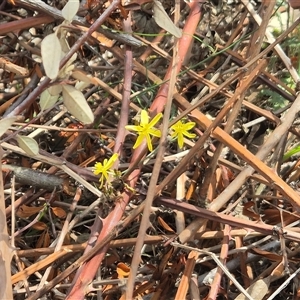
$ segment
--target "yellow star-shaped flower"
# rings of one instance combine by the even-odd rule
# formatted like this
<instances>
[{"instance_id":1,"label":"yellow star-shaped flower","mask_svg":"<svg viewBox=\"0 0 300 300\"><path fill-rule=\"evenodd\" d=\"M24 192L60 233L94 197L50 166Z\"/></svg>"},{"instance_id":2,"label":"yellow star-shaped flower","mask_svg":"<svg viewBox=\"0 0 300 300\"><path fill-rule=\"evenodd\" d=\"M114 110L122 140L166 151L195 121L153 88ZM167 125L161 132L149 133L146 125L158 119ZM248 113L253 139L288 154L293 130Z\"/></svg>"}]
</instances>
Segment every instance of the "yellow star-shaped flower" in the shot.
<instances>
[{"instance_id":1,"label":"yellow star-shaped flower","mask_svg":"<svg viewBox=\"0 0 300 300\"><path fill-rule=\"evenodd\" d=\"M149 116L146 110L142 110L141 113L141 117L140 124L136 126L137 125L129 125L125 126L126 129L130 131L136 131L138 135L138 137L132 149L136 149L143 141L146 138L148 148L151 153L153 150L151 139L151 136L160 137L161 137L161 131L158 129L154 127L159 120L161 119L162 115L162 113L157 114L149 123Z\"/></svg>"},{"instance_id":2,"label":"yellow star-shaped flower","mask_svg":"<svg viewBox=\"0 0 300 300\"><path fill-rule=\"evenodd\" d=\"M173 133L171 133L171 137L173 138L177 138L179 147L180 149L183 148L184 140L184 136L185 136L192 139L196 137L196 134L191 133L187 132L192 129L195 125L195 122L191 122L183 123L180 121L179 121L170 127L173 131Z\"/></svg>"},{"instance_id":3,"label":"yellow star-shaped flower","mask_svg":"<svg viewBox=\"0 0 300 300\"><path fill-rule=\"evenodd\" d=\"M113 173L112 172L111 170L110 170L114 163L117 159L118 158L118 154L116 153L112 155L112 157L108 160L109 159L104 159L103 164L99 162L96 163L94 167L94 174L97 175L101 174L100 177L99 181L100 183L100 188L102 188L104 181L104 179L108 180L108 175Z\"/></svg>"}]
</instances>

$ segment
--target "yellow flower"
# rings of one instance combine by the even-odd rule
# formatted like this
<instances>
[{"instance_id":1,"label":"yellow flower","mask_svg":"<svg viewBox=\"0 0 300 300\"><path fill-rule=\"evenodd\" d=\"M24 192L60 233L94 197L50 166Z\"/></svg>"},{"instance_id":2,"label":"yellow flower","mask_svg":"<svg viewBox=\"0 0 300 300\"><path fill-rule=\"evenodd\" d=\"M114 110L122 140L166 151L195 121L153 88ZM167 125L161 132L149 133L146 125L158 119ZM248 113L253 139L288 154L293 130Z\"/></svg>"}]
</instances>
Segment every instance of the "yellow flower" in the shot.
<instances>
[{"instance_id":1,"label":"yellow flower","mask_svg":"<svg viewBox=\"0 0 300 300\"><path fill-rule=\"evenodd\" d=\"M171 135L172 138L176 138L178 139L178 143L180 150L183 146L184 142L184 136L188 137L189 138L195 138L196 136L196 134L191 133L187 132L192 129L195 125L195 122L191 122L183 123L180 121L177 122L177 123L170 127L172 128L173 132Z\"/></svg>"},{"instance_id":2,"label":"yellow flower","mask_svg":"<svg viewBox=\"0 0 300 300\"><path fill-rule=\"evenodd\" d=\"M108 175L112 173L110 169L113 165L116 160L117 160L118 156L118 154L116 153L112 155L112 156L109 160L105 159L104 158L103 164L99 162L96 163L94 167L94 174L97 175L101 174L100 177L99 181L100 183L100 188L102 188L104 181L104 179L108 180Z\"/></svg>"},{"instance_id":3,"label":"yellow flower","mask_svg":"<svg viewBox=\"0 0 300 300\"><path fill-rule=\"evenodd\" d=\"M126 129L132 131L136 131L138 135L138 137L132 149L136 149L143 141L146 138L147 143L150 153L153 149L151 141L151 135L157 137L161 137L161 132L159 129L155 128L154 127L159 120L161 119L162 115L162 113L157 114L149 123L149 116L146 110L142 110L141 112L141 116L140 125L137 126L133 125L129 125L125 126Z\"/></svg>"}]
</instances>

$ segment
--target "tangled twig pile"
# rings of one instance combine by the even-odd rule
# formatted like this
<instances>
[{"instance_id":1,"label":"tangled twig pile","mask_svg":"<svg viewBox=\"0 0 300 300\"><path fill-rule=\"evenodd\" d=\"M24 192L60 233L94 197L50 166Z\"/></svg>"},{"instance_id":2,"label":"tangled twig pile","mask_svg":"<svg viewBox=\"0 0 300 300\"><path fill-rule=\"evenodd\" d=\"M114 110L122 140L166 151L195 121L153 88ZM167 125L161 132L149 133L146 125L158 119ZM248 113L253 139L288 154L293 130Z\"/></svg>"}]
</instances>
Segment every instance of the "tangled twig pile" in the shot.
<instances>
[{"instance_id":1,"label":"tangled twig pile","mask_svg":"<svg viewBox=\"0 0 300 300\"><path fill-rule=\"evenodd\" d=\"M0 84L1 188L1 270L4 275L0 287L1 299L178 299L289 299L300 292L298 273L299 231L299 131L297 127L300 99L297 93L300 33L296 13L287 3L277 4L273 1L199 1L175 2L161 1L74 1L8 0L0 3L0 68L1 80Z\"/></svg>"}]
</instances>

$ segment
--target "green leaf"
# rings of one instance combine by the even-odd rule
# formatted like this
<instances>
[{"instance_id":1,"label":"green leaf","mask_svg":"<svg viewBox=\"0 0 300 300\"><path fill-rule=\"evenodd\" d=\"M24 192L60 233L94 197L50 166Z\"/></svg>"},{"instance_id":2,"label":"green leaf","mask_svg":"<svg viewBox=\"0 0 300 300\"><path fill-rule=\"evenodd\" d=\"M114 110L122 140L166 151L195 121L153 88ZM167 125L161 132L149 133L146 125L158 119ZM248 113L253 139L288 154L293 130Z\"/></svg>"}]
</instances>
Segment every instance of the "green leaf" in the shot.
<instances>
[{"instance_id":1,"label":"green leaf","mask_svg":"<svg viewBox=\"0 0 300 300\"><path fill-rule=\"evenodd\" d=\"M69 0L62 10L62 15L66 21L67 19L70 23L76 14L79 8L79 0Z\"/></svg>"},{"instance_id":2,"label":"green leaf","mask_svg":"<svg viewBox=\"0 0 300 300\"><path fill-rule=\"evenodd\" d=\"M59 97L59 95L51 95L51 94L47 88L46 90L41 93L40 100L40 106L42 111L51 107L56 103Z\"/></svg>"},{"instance_id":3,"label":"green leaf","mask_svg":"<svg viewBox=\"0 0 300 300\"><path fill-rule=\"evenodd\" d=\"M286 161L287 160L292 156L300 152L300 145L298 145L296 146L290 150L285 153L283 157L283 161Z\"/></svg>"},{"instance_id":4,"label":"green leaf","mask_svg":"<svg viewBox=\"0 0 300 300\"><path fill-rule=\"evenodd\" d=\"M17 141L21 149L25 151L25 152L31 156L34 156L38 154L39 152L39 147L37 143L33 138L25 136L22 136L18 135L17 137Z\"/></svg>"},{"instance_id":5,"label":"green leaf","mask_svg":"<svg viewBox=\"0 0 300 300\"><path fill-rule=\"evenodd\" d=\"M15 116L11 117L8 117L4 118L1 120L0 121L0 137L2 136L17 119L17 117Z\"/></svg>"},{"instance_id":6,"label":"green leaf","mask_svg":"<svg viewBox=\"0 0 300 300\"><path fill-rule=\"evenodd\" d=\"M64 104L70 113L74 115L78 120L85 124L89 124L93 122L94 121L94 117L93 113L86 100L83 94L78 90L74 87L70 85L64 85L63 88L63 98Z\"/></svg>"},{"instance_id":7,"label":"green leaf","mask_svg":"<svg viewBox=\"0 0 300 300\"><path fill-rule=\"evenodd\" d=\"M45 72L48 77L53 80L54 79L58 76L62 50L61 49L61 45L59 40L55 33L49 35L44 38L41 44L41 51L42 61L44 66Z\"/></svg>"}]
</instances>

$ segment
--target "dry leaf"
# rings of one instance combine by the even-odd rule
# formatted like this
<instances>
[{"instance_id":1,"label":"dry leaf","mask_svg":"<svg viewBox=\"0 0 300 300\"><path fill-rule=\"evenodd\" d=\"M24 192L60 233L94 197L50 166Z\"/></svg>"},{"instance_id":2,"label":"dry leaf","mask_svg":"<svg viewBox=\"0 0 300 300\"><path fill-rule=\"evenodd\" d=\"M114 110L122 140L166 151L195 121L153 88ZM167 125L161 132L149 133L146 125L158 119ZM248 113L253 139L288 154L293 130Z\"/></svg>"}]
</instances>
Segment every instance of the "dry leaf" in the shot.
<instances>
[{"instance_id":1,"label":"dry leaf","mask_svg":"<svg viewBox=\"0 0 300 300\"><path fill-rule=\"evenodd\" d=\"M44 249L45 247L49 247L50 245L50 236L48 230L48 228L45 232L44 241L43 245Z\"/></svg>"},{"instance_id":2,"label":"dry leaf","mask_svg":"<svg viewBox=\"0 0 300 300\"><path fill-rule=\"evenodd\" d=\"M93 122L94 121L94 117L93 113L86 100L83 94L75 88L72 86L68 85L64 85L63 88L63 98L64 104L70 113L75 116L78 120L85 124L89 124Z\"/></svg>"},{"instance_id":3,"label":"dry leaf","mask_svg":"<svg viewBox=\"0 0 300 300\"><path fill-rule=\"evenodd\" d=\"M246 290L253 299L258 300L262 300L268 292L269 290L270 280L270 276L267 277L259 280L255 282L249 287ZM240 293L235 299L236 300L247 300L247 298L244 294Z\"/></svg>"},{"instance_id":4,"label":"dry leaf","mask_svg":"<svg viewBox=\"0 0 300 300\"><path fill-rule=\"evenodd\" d=\"M66 214L65 210L61 209L63 208L57 207L51 207L52 212L59 218L62 219L66 218Z\"/></svg>"},{"instance_id":5,"label":"dry leaf","mask_svg":"<svg viewBox=\"0 0 300 300\"><path fill-rule=\"evenodd\" d=\"M173 229L160 217L158 217L158 223L167 231L173 233L175 233Z\"/></svg>"},{"instance_id":6,"label":"dry leaf","mask_svg":"<svg viewBox=\"0 0 300 300\"><path fill-rule=\"evenodd\" d=\"M18 209L16 213L18 217L23 218L27 218L38 213L45 208L43 207L45 206L34 207L23 205L21 205Z\"/></svg>"},{"instance_id":7,"label":"dry leaf","mask_svg":"<svg viewBox=\"0 0 300 300\"><path fill-rule=\"evenodd\" d=\"M128 277L130 272L130 268L125 264L123 263L119 263L118 262L117 267L118 278L121 278Z\"/></svg>"},{"instance_id":8,"label":"dry leaf","mask_svg":"<svg viewBox=\"0 0 300 300\"><path fill-rule=\"evenodd\" d=\"M42 61L44 66L45 72L48 77L53 80L54 79L58 76L59 70L59 66L61 58L62 53L60 41L59 40L55 33L49 35L44 38L41 44L41 51Z\"/></svg>"},{"instance_id":9,"label":"dry leaf","mask_svg":"<svg viewBox=\"0 0 300 300\"><path fill-rule=\"evenodd\" d=\"M36 141L32 138L27 136L23 136L17 135L17 141L21 149L25 151L28 154L32 156L34 156L38 154L39 152L39 147Z\"/></svg>"},{"instance_id":10,"label":"dry leaf","mask_svg":"<svg viewBox=\"0 0 300 300\"><path fill-rule=\"evenodd\" d=\"M41 230L45 230L49 227L43 222L37 221L39 222L37 222L34 224L32 226L33 229L43 231Z\"/></svg>"},{"instance_id":11,"label":"dry leaf","mask_svg":"<svg viewBox=\"0 0 300 300\"><path fill-rule=\"evenodd\" d=\"M49 247L50 243L50 237L48 231L49 230L45 230L40 236L36 244L36 248L44 248Z\"/></svg>"},{"instance_id":12,"label":"dry leaf","mask_svg":"<svg viewBox=\"0 0 300 300\"><path fill-rule=\"evenodd\" d=\"M160 1L156 0L153 0L153 17L156 23L163 29L167 31L176 37L179 38L182 36L182 33L180 29L175 25L174 24L164 9L163 6Z\"/></svg>"}]
</instances>

